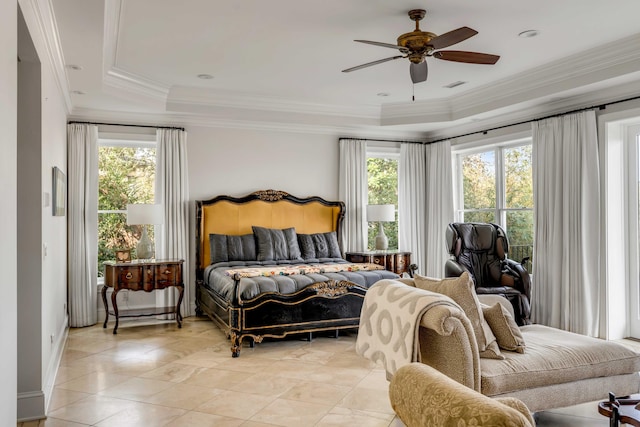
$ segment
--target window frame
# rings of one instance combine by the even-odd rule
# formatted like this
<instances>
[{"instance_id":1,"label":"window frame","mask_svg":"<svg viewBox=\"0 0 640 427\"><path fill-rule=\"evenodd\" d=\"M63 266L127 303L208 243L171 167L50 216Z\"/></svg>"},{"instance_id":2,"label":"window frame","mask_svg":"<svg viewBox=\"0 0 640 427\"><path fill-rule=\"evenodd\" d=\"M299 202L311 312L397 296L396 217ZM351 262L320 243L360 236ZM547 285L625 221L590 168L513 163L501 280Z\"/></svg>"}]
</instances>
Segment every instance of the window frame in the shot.
<instances>
[{"instance_id":1,"label":"window frame","mask_svg":"<svg viewBox=\"0 0 640 427\"><path fill-rule=\"evenodd\" d=\"M156 177L157 175L157 153L158 145L155 134L128 134L104 132L99 132L97 144L98 146L98 154L100 147L112 147L135 148L154 148L156 155ZM96 209L97 216L99 219L100 214L126 214L127 211L125 206L125 209L112 210ZM104 277L98 275L98 287L104 283ZM154 182L154 190L158 189L157 188L157 182ZM156 199L156 195L154 191L154 202ZM98 168L97 172L99 175L100 171ZM99 246L95 249L99 249Z\"/></svg>"},{"instance_id":2,"label":"window frame","mask_svg":"<svg viewBox=\"0 0 640 427\"><path fill-rule=\"evenodd\" d=\"M397 162L397 174L396 181L399 186L400 168L401 146L399 142L390 143L389 141L367 141L366 145L365 162L367 164L369 158L389 159ZM370 223L365 219L366 224L367 222L367 240L365 243L368 249L370 247L369 234ZM398 221L398 216L399 200L396 200L395 206L396 224ZM369 198L368 181L367 184L367 205L369 202ZM398 237L399 231L396 225L396 240ZM399 187L397 190L399 195ZM391 250L398 250L396 249L388 249Z\"/></svg>"},{"instance_id":3,"label":"window frame","mask_svg":"<svg viewBox=\"0 0 640 427\"><path fill-rule=\"evenodd\" d=\"M534 206L523 208L506 208L506 174L504 161L505 151L509 149L521 147L529 145L533 147L532 134L524 134L505 136L483 141L478 141L458 147L452 147L452 177L454 188L454 221L459 222L464 222L464 216L466 212L493 212L494 221L504 229L509 237L509 232L507 225L507 216L509 212L530 212L533 216ZM494 208L471 209L464 209L464 195L462 171L463 156L493 151L495 159L495 166L496 203ZM534 266L533 259L534 254L532 249L531 262L528 269L533 273ZM531 242L532 247L535 242Z\"/></svg>"}]
</instances>

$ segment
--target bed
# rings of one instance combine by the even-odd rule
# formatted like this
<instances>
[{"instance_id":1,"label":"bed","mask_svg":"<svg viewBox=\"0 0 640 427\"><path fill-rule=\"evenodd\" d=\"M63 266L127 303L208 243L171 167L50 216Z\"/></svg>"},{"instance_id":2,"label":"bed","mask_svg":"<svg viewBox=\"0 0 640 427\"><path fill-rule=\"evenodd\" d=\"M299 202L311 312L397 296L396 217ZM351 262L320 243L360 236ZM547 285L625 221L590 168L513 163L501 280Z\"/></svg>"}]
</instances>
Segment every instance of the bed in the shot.
<instances>
[{"instance_id":1,"label":"bed","mask_svg":"<svg viewBox=\"0 0 640 427\"><path fill-rule=\"evenodd\" d=\"M232 357L238 357L245 338L251 347L266 337L281 338L293 334L333 331L357 327L364 296L368 288L380 279L399 277L376 264L350 263L343 259L339 236L345 209L344 203L315 197L299 198L282 191L262 189L241 198L224 195L196 202L196 314L207 316L221 327L231 341Z\"/></svg>"}]
</instances>

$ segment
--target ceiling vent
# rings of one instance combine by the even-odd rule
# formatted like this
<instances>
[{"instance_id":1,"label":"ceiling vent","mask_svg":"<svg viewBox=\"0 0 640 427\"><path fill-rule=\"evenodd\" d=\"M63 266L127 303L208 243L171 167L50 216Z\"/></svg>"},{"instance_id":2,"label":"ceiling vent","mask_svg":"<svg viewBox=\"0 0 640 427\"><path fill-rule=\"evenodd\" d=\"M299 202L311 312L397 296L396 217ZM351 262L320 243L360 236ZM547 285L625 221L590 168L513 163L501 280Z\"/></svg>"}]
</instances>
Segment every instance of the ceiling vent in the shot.
<instances>
[{"instance_id":1,"label":"ceiling vent","mask_svg":"<svg viewBox=\"0 0 640 427\"><path fill-rule=\"evenodd\" d=\"M455 82L454 82L444 86L446 88L450 88L448 89L454 88L461 85L468 83L464 81L457 81Z\"/></svg>"}]
</instances>

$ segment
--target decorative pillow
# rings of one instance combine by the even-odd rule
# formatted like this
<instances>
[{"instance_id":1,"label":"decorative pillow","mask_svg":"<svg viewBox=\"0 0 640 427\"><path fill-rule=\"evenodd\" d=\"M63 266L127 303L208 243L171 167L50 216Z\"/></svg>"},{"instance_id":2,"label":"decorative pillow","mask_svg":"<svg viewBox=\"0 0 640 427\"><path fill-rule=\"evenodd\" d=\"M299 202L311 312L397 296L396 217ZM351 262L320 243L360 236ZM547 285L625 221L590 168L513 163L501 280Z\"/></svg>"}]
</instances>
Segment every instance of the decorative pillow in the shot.
<instances>
[{"instance_id":1,"label":"decorative pillow","mask_svg":"<svg viewBox=\"0 0 640 427\"><path fill-rule=\"evenodd\" d=\"M241 235L233 235L209 234L210 246L210 261L212 264L220 262L256 260L256 255L255 239L253 234Z\"/></svg>"},{"instance_id":2,"label":"decorative pillow","mask_svg":"<svg viewBox=\"0 0 640 427\"><path fill-rule=\"evenodd\" d=\"M255 236L257 247L257 261L284 260L301 260L301 253L298 244L295 228L279 229L273 229L255 226L252 226L253 232Z\"/></svg>"},{"instance_id":3,"label":"decorative pillow","mask_svg":"<svg viewBox=\"0 0 640 427\"><path fill-rule=\"evenodd\" d=\"M485 319L495 336L499 347L504 350L515 351L519 353L524 353L526 348L524 340L520 330L517 324L508 310L499 303L494 304L496 305L490 306L482 305L482 311Z\"/></svg>"},{"instance_id":4,"label":"decorative pillow","mask_svg":"<svg viewBox=\"0 0 640 427\"><path fill-rule=\"evenodd\" d=\"M299 234L297 235L302 258L304 259L323 258L342 258L342 256L338 242L336 232L308 234Z\"/></svg>"},{"instance_id":5,"label":"decorative pillow","mask_svg":"<svg viewBox=\"0 0 640 427\"><path fill-rule=\"evenodd\" d=\"M500 352L496 339L491 329L484 319L482 312L480 303L475 292L475 286L468 272L464 272L460 277L440 279L435 279L422 276L415 274L414 282L417 287L448 296L454 300L463 310L471 322L479 349L480 357L498 359L504 359Z\"/></svg>"}]
</instances>

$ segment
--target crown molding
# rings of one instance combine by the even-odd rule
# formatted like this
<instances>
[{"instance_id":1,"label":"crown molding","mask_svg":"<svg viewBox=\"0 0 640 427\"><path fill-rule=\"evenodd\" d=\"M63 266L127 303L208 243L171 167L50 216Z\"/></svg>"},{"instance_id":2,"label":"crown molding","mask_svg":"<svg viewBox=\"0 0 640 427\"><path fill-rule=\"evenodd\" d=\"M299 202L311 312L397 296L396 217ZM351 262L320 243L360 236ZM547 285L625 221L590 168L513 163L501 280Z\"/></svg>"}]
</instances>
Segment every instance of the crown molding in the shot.
<instances>
[{"instance_id":1,"label":"crown molding","mask_svg":"<svg viewBox=\"0 0 640 427\"><path fill-rule=\"evenodd\" d=\"M535 101L540 98L575 89L605 80L636 72L640 69L640 33L621 40L603 45L596 49L599 53L596 61L590 52L582 52L568 57L518 74L500 81L467 91L455 97L424 102L389 104L383 105L381 119L382 124L404 124L431 123L458 120L517 104Z\"/></svg>"},{"instance_id":2,"label":"crown molding","mask_svg":"<svg viewBox=\"0 0 640 427\"><path fill-rule=\"evenodd\" d=\"M192 126L229 129L250 130L309 134L325 134L343 137L360 137L398 139L425 141L425 132L396 129L381 128L380 126L315 124L249 120L221 118L217 118L204 115L172 113L157 114L153 113L137 113L101 110L82 108L75 108L69 118L71 120L111 122L115 124L135 124L173 126L187 127Z\"/></svg>"},{"instance_id":3,"label":"crown molding","mask_svg":"<svg viewBox=\"0 0 640 427\"><path fill-rule=\"evenodd\" d=\"M20 0L19 2L24 18L28 25L30 34L33 39L41 60L46 58L46 62L50 65L57 87L64 102L64 106L67 114L72 110L73 104L70 95L68 78L65 67L63 54L53 8L51 0ZM38 49L39 46L44 49Z\"/></svg>"},{"instance_id":4,"label":"crown molding","mask_svg":"<svg viewBox=\"0 0 640 427\"><path fill-rule=\"evenodd\" d=\"M335 116L343 116L378 120L380 116L380 105L365 105L347 106L306 102L281 98L262 96L217 90L208 90L200 88L179 86L175 86L170 89L167 105L180 106L180 111L188 111L188 106L192 105L200 107L207 106L218 108L229 108L271 111L276 112L317 114Z\"/></svg>"},{"instance_id":5,"label":"crown molding","mask_svg":"<svg viewBox=\"0 0 640 427\"><path fill-rule=\"evenodd\" d=\"M462 134L480 132L489 129L503 126L516 128L519 123L537 120L543 117L567 112L575 110L613 103L640 95L640 80L594 90L584 94L570 96L526 106L516 111L506 111L507 107L479 115L481 120L452 127L445 127L429 132L427 140L432 140L444 138L451 138Z\"/></svg>"},{"instance_id":6,"label":"crown molding","mask_svg":"<svg viewBox=\"0 0 640 427\"><path fill-rule=\"evenodd\" d=\"M166 102L169 91L169 85L153 80L141 75L127 71L117 65L117 61L118 45L122 12L122 4L123 0L105 0L105 13L103 35L103 83L105 86L128 92L157 101Z\"/></svg>"}]
</instances>

